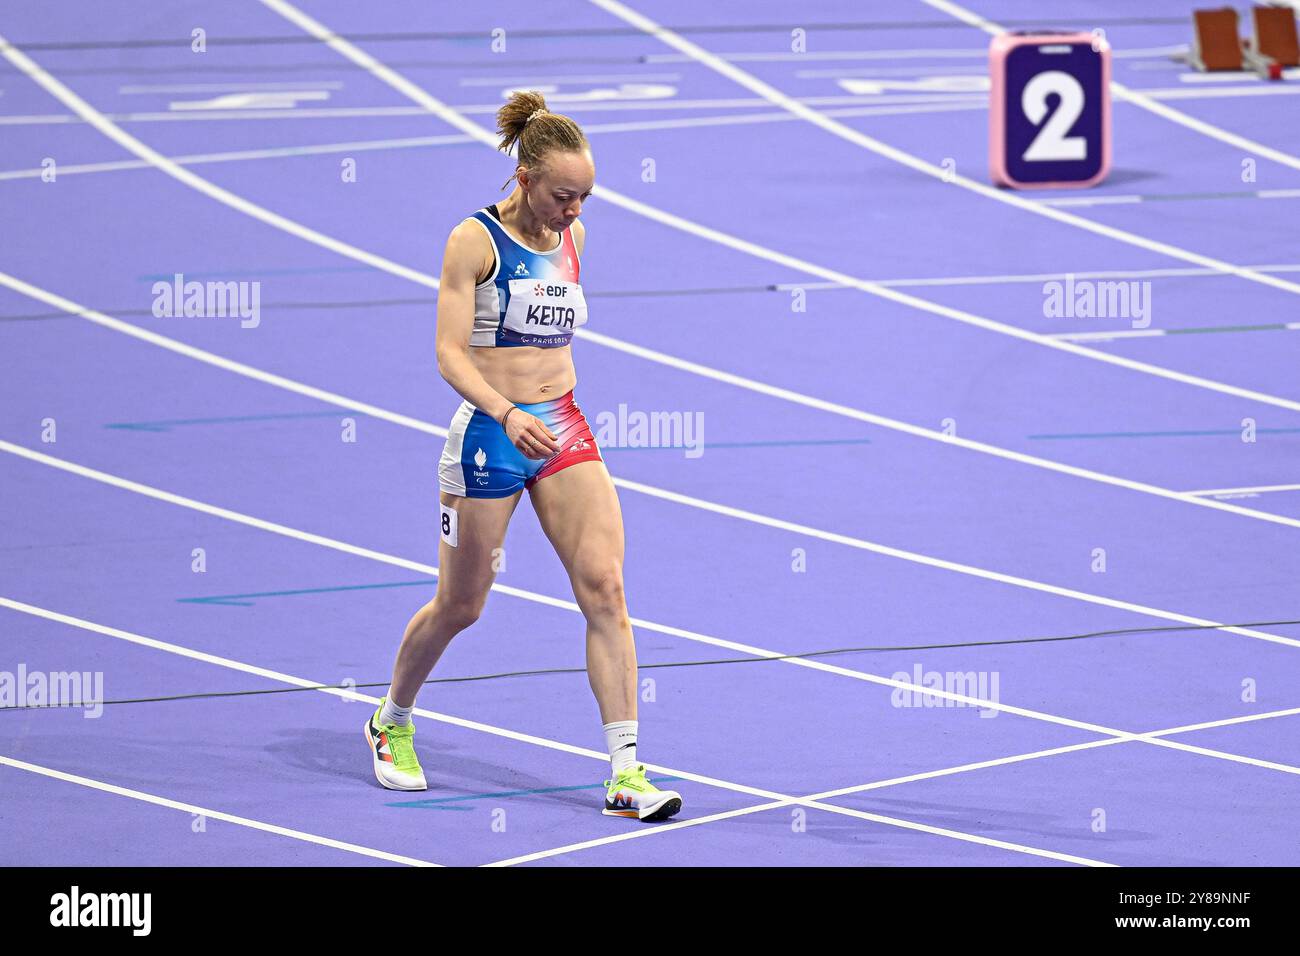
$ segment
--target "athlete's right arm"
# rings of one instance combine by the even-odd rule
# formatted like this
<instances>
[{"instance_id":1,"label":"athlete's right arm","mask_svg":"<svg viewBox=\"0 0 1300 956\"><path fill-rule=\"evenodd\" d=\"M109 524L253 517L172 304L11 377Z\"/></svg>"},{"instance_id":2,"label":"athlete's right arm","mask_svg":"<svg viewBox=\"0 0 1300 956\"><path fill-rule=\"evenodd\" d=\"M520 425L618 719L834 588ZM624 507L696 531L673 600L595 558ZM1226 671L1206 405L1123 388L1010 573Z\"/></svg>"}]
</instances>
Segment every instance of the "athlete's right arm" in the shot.
<instances>
[{"instance_id":1,"label":"athlete's right arm","mask_svg":"<svg viewBox=\"0 0 1300 956\"><path fill-rule=\"evenodd\" d=\"M468 356L474 320L476 279L482 256L482 247L478 241L482 233L478 226L466 220L452 230L445 247L437 306L436 351L438 371L445 381L466 400L499 422L515 404L491 387ZM511 414L506 426L507 435L520 451L529 457L545 458L546 453L560 450L555 437L541 421L519 410Z\"/></svg>"},{"instance_id":2,"label":"athlete's right arm","mask_svg":"<svg viewBox=\"0 0 1300 956\"><path fill-rule=\"evenodd\" d=\"M468 357L474 318L476 278L482 254L470 230L478 227L465 220L453 229L446 243L437 302L436 354L439 373L459 394L473 405L499 421L513 404L489 385Z\"/></svg>"}]
</instances>

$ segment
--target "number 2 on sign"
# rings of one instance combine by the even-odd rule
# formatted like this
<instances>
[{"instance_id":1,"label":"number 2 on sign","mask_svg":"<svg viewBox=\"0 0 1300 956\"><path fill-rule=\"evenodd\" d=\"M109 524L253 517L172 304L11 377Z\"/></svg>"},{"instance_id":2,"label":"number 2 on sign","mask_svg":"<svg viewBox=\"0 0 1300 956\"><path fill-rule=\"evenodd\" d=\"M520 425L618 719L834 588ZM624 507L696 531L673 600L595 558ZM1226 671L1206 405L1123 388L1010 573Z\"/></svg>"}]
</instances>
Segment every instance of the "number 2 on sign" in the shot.
<instances>
[{"instance_id":1,"label":"number 2 on sign","mask_svg":"<svg viewBox=\"0 0 1300 956\"><path fill-rule=\"evenodd\" d=\"M1025 87L1020 100L1024 114L1036 126L1041 125L1041 129L1023 155L1024 161L1046 161L1083 160L1087 158L1087 142L1085 137L1066 135L1081 114L1084 106L1084 91L1078 80L1068 73L1060 71L1047 71L1037 74ZM1047 97L1054 92L1059 98L1058 106L1044 124L1043 120L1048 110Z\"/></svg>"}]
</instances>

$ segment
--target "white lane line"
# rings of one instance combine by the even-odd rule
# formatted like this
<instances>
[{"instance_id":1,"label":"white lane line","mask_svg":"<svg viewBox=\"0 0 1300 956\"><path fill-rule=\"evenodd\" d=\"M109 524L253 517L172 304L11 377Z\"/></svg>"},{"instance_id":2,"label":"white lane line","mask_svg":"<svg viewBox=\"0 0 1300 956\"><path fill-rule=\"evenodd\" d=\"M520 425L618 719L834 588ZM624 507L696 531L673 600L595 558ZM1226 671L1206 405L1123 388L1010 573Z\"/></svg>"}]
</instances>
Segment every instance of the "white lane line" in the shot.
<instances>
[{"instance_id":1,"label":"white lane line","mask_svg":"<svg viewBox=\"0 0 1300 956\"><path fill-rule=\"evenodd\" d=\"M464 144L475 141L473 137L458 133L433 136L370 140L211 153L167 156L179 165L195 165L233 161L245 161L363 151L376 151ZM588 136L612 133L639 132L655 130L798 122L799 118L782 111L753 114L708 116L704 117L584 125L583 130ZM872 116L962 111L972 109L971 105L963 103L937 103L912 106L873 106L828 110L828 116ZM143 160L123 160L110 162L60 165L57 171L59 176L137 169L155 169L150 162ZM37 178L49 173L43 166L27 169L0 171L0 181ZM424 108L411 108L413 114L428 115Z\"/></svg>"},{"instance_id":2,"label":"white lane line","mask_svg":"<svg viewBox=\"0 0 1300 956\"><path fill-rule=\"evenodd\" d=\"M565 75L549 77L530 75L475 77L461 78L457 83L463 87L505 87L515 85L545 85L584 82L673 82L681 79L681 73L667 73L593 74Z\"/></svg>"},{"instance_id":3,"label":"white lane line","mask_svg":"<svg viewBox=\"0 0 1300 956\"><path fill-rule=\"evenodd\" d=\"M1157 201L1200 200L1213 200L1226 198L1281 199L1300 198L1300 189L1272 189L1265 190L1219 193L1188 194L1120 195L1079 196L1037 200L1042 204L1056 206L1085 206L1131 204Z\"/></svg>"},{"instance_id":4,"label":"white lane line","mask_svg":"<svg viewBox=\"0 0 1300 956\"><path fill-rule=\"evenodd\" d=\"M0 765L151 804L208 818L301 841L391 862L420 867L434 867L440 864L387 852L249 818L182 802L28 762L0 754ZM3 598L0 603L8 606Z\"/></svg>"},{"instance_id":5,"label":"white lane line","mask_svg":"<svg viewBox=\"0 0 1300 956\"><path fill-rule=\"evenodd\" d=\"M248 91L249 92L312 89L322 89L337 90L345 88L341 81L323 81L305 80L301 82L241 82L219 83L132 85L119 86L118 93L125 95L135 95L159 93L187 93Z\"/></svg>"},{"instance_id":6,"label":"white lane line","mask_svg":"<svg viewBox=\"0 0 1300 956\"><path fill-rule=\"evenodd\" d=\"M621 342L583 328L582 337L630 354L768 396L914 436L951 444L970 450L1072 476L1182 502L1208 504L1205 499L1146 483L1118 477L991 445L974 440L896 421L861 410L764 383L643 347ZM1290 527L1300 527L1300 520L1231 505L1228 509L1242 516ZM637 488L637 483L624 480L624 487ZM1223 501L1214 505L1225 506Z\"/></svg>"},{"instance_id":7,"label":"white lane line","mask_svg":"<svg viewBox=\"0 0 1300 956\"><path fill-rule=\"evenodd\" d=\"M1144 735L1150 737L1190 733L1210 729L1216 729L1228 726L1232 726L1281 717L1288 717L1300 715L1300 707L1257 714L1204 722L1149 732Z\"/></svg>"},{"instance_id":8,"label":"white lane line","mask_svg":"<svg viewBox=\"0 0 1300 956\"><path fill-rule=\"evenodd\" d=\"M1115 94L1120 101L1126 100L1160 114L1181 117L1174 121L1212 137L1290 166L1300 161L1284 153L1203 122L1171 108L1154 103L1147 104L1147 100L1194 100L1230 97L1289 96L1300 94L1300 89L1292 85L1271 84L1260 86L1223 87L1183 87L1144 89L1123 88L1124 92Z\"/></svg>"},{"instance_id":9,"label":"white lane line","mask_svg":"<svg viewBox=\"0 0 1300 956\"><path fill-rule=\"evenodd\" d=\"M1141 203L1144 199L1139 195L1101 195L1092 197L1084 196L1036 200L1041 204L1060 207L1114 205L1124 205Z\"/></svg>"},{"instance_id":10,"label":"white lane line","mask_svg":"<svg viewBox=\"0 0 1300 956\"><path fill-rule=\"evenodd\" d=\"M1258 493L1300 490L1300 484L1280 484L1275 485L1217 489L1192 491L1186 492L1188 494L1201 496Z\"/></svg>"},{"instance_id":11,"label":"white lane line","mask_svg":"<svg viewBox=\"0 0 1300 956\"><path fill-rule=\"evenodd\" d=\"M672 501L695 502L706 510L730 515L734 513L764 525L930 566L1152 617L1216 629L1269 642L1300 647L1300 640L1220 623L1081 592L891 548L848 537L667 492L656 495ZM0 440L0 451L149 498L339 552L435 576L440 573L436 567L301 530L168 492ZM786 656L780 651L736 642L640 618L630 618L634 626L695 642L819 671L897 689L904 689L982 709L989 709L1109 736L1132 736L1125 731L972 696L936 689L921 689L912 683L830 664L811 658ZM575 602L494 582L493 591L551 607L581 613Z\"/></svg>"},{"instance_id":12,"label":"white lane line","mask_svg":"<svg viewBox=\"0 0 1300 956\"><path fill-rule=\"evenodd\" d=\"M1271 94L1277 86L1246 87L1240 92L1199 88L1139 91L1112 80L1110 87L1116 98L1125 100L1177 124L1212 138L1294 169L1300 170L1300 158L1205 122L1161 103L1156 99L1179 99L1187 92L1197 96L1206 94L1247 95L1266 89ZM1007 31L1002 26L950 0L921 0L929 6L952 16L991 35L997 35ZM1295 88L1287 87L1288 94L1298 92Z\"/></svg>"},{"instance_id":13,"label":"white lane line","mask_svg":"<svg viewBox=\"0 0 1300 956\"><path fill-rule=\"evenodd\" d=\"M664 43L692 56L699 62L774 103L783 107L836 136L878 155L944 182L957 185L986 198L1152 252L1230 273L1246 280L1300 295L1300 285L1275 277L1084 218L1054 207L1050 207L958 174L868 136L813 109L626 6L616 0L588 0L593 4L635 26ZM1057 342L1060 346L1073 343Z\"/></svg>"},{"instance_id":14,"label":"white lane line","mask_svg":"<svg viewBox=\"0 0 1300 956\"><path fill-rule=\"evenodd\" d=\"M699 225L598 186L597 195L630 210L673 227L825 279L846 283L878 296L985 329L1178 382L1300 411L1300 402L1216 382L1046 336L944 306L830 270ZM11 46L0 46L0 50L55 96L66 99L116 141L191 187L309 241L429 287L437 288L437 279L315 232L226 191L170 161L112 124L75 94ZM267 5L453 126L496 149L496 141L492 135L370 56L282 0L261 0ZM834 121L812 111L808 114L829 123ZM1214 260L1203 260L1203 264L1220 267Z\"/></svg>"},{"instance_id":15,"label":"white lane line","mask_svg":"<svg viewBox=\"0 0 1300 956\"><path fill-rule=\"evenodd\" d=\"M872 782L808 795L809 799L823 800L969 772L1129 742L1120 738L1109 738L997 758ZM640 829L513 857L484 865L496 867L517 865L586 849L627 841L698 824L723 820L792 805L787 801L771 801L688 820L662 825L653 829ZM1165 735L1300 714L1300 708L1289 709L1151 732L1145 736Z\"/></svg>"},{"instance_id":16,"label":"white lane line","mask_svg":"<svg viewBox=\"0 0 1300 956\"><path fill-rule=\"evenodd\" d=\"M889 278L866 280L885 287L921 287L999 284L1037 284L1049 281L1062 281L1070 279L1220 277L1224 274L1217 270L1187 267L1182 268L1079 271L1055 273L1023 274L995 274L918 278ZM807 290L846 289L854 287L840 282L798 282L775 284L774 289L784 291L799 288ZM1246 267L1258 271L1285 272L1300 272L1300 264L1265 264Z\"/></svg>"},{"instance_id":17,"label":"white lane line","mask_svg":"<svg viewBox=\"0 0 1300 956\"><path fill-rule=\"evenodd\" d=\"M417 107L399 106L313 107L288 111L279 108L232 107L223 109L213 109L195 113L152 111L101 114L108 122L127 123L299 119L342 119L364 117L425 116L427 111ZM567 113L629 113L665 111L678 112L721 108L760 110L770 105L764 100L756 97L733 98L615 101L595 101L564 104ZM868 105L962 104L974 109L987 109L986 95L982 94L956 93L914 93L883 96L841 95L808 98L813 105L828 107L857 107ZM51 125L86 122L78 114L20 114L0 115L0 125ZM487 105L467 104L456 108L461 114L491 116L500 104Z\"/></svg>"},{"instance_id":18,"label":"white lane line","mask_svg":"<svg viewBox=\"0 0 1300 956\"><path fill-rule=\"evenodd\" d=\"M734 62L788 62L883 60L941 58L960 58L983 59L988 57L987 49L892 49L888 50L870 50L808 51L800 53L760 52L741 51L715 54L725 59ZM1187 51L1187 44L1116 51L1112 54L1117 58L1143 58L1168 56ZM695 59L689 54L643 54L641 63L690 63Z\"/></svg>"},{"instance_id":19,"label":"white lane line","mask_svg":"<svg viewBox=\"0 0 1300 956\"><path fill-rule=\"evenodd\" d=\"M237 211L331 251L428 287L437 288L437 283L424 274L340 241L264 208L210 182L182 167L113 124L70 89L40 67L0 34L0 53L12 64L107 138L191 188Z\"/></svg>"},{"instance_id":20,"label":"white lane line","mask_svg":"<svg viewBox=\"0 0 1300 956\"><path fill-rule=\"evenodd\" d=\"M423 116L427 111L414 107L365 106L297 109L291 111L280 109L237 108L191 112L153 112L103 113L104 118L115 123L188 122L299 119L336 119ZM909 94L883 92L878 94L860 94L794 98L807 106L820 106L825 116L885 115L928 112L944 105L953 110L987 110L986 94L953 93ZM576 114L594 112L688 111L715 108L762 109L769 101L757 97L707 100L597 101L565 104L567 111ZM1141 95L1160 100L1191 100L1229 97L1291 95L1300 94L1300 88L1289 85L1214 89L1194 88L1154 88L1141 90ZM0 115L0 126L64 125L86 122L74 113ZM491 115L500 105L468 105L456 108L465 115ZM878 111L861 104L883 104ZM723 117L734 119L743 123L743 116ZM902 108L907 105L916 105L915 111ZM802 119L785 114L786 119ZM699 122L695 118L681 123Z\"/></svg>"},{"instance_id":21,"label":"white lane line","mask_svg":"<svg viewBox=\"0 0 1300 956\"><path fill-rule=\"evenodd\" d=\"M1158 337L1168 335L1167 329L1151 329L1133 330L1123 330L1080 332L1050 333L1052 337L1068 341L1108 341L1116 339L1152 337Z\"/></svg>"},{"instance_id":22,"label":"white lane line","mask_svg":"<svg viewBox=\"0 0 1300 956\"><path fill-rule=\"evenodd\" d=\"M488 867L505 867L518 865L584 850L642 838L705 823L711 823L795 805L789 800L776 800L715 813L704 817L671 822L652 828L644 828L533 852L484 864ZM1087 742L920 773L864 785L825 792L827 798L867 789L875 789L1039 758L1057 754L1113 745L1127 741L1120 738L1108 738Z\"/></svg>"},{"instance_id":23,"label":"white lane line","mask_svg":"<svg viewBox=\"0 0 1300 956\"><path fill-rule=\"evenodd\" d=\"M770 801L734 810L724 811L702 816L659 823L652 827L643 827L625 831L620 834L592 839L482 864L483 867L494 868L508 867L597 847L682 829L721 821L789 805L784 801Z\"/></svg>"},{"instance_id":24,"label":"white lane line","mask_svg":"<svg viewBox=\"0 0 1300 956\"><path fill-rule=\"evenodd\" d=\"M836 813L904 829L929 833L958 840L1082 865L1105 866L1102 862L905 820L853 810L660 765L645 763L648 769L719 788ZM0 597L0 606L143 646L297 686L315 686L324 682L315 682L265 669L231 659L219 657L46 609ZM609 754L417 707L414 714L440 722L607 763ZM339 688L323 688L318 691L349 700L356 700L378 705L380 698Z\"/></svg>"},{"instance_id":25,"label":"white lane line","mask_svg":"<svg viewBox=\"0 0 1300 956\"><path fill-rule=\"evenodd\" d=\"M619 206L679 230L799 271L851 286L898 303L1037 344L1174 381L1300 411L1300 401L1271 396L1179 372L1050 337L925 300L837 272L695 223L598 185L596 195ZM447 122L495 149L497 143L492 135L345 39L337 35L284 0L260 1L362 68ZM722 64L721 69L735 71L738 81L752 85L774 101L835 130L853 132L824 115L807 109L743 72ZM1300 292L1300 286L1178 249L1178 256L1210 268L1238 275L1259 276L1262 281ZM1015 203L1023 203L1041 213L1124 235L1129 235L1014 196ZM867 139L875 147L942 178L947 172L894 149ZM990 193L1001 201L1013 201L992 188L968 181L973 188ZM635 25L652 24L631 11L626 12ZM675 39L704 57L713 56L679 38ZM1163 245L1137 237L1140 243L1155 249ZM596 3L625 8L611 0L591 0Z\"/></svg>"},{"instance_id":26,"label":"white lane line","mask_svg":"<svg viewBox=\"0 0 1300 956\"><path fill-rule=\"evenodd\" d=\"M362 402L253 367L105 315L0 272L0 285L82 318L90 322L184 356L248 378L333 405L355 411L411 429L445 438L448 430L424 421Z\"/></svg>"},{"instance_id":27,"label":"white lane line","mask_svg":"<svg viewBox=\"0 0 1300 956\"><path fill-rule=\"evenodd\" d=\"M703 227L604 189L599 194L648 217L780 263L855 286L878 295L938 314L1110 363L1237 396L1300 411L1299 402L1207 380L1004 325L825 269ZM926 429L815 399L738 376L703 367L583 329L578 332L581 337L626 352L776 396L854 417L896 430L1068 474L1281 525L1300 527L1300 520L1192 496L1043 459ZM439 280L313 231L223 190L172 162L105 121L94 109L23 57L39 82L56 93L59 89L128 148L137 147L140 155L189 186L271 224L340 253L435 289ZM344 46L350 58L453 124L495 148L492 136L361 51L309 19L318 36L333 47ZM31 295L35 290L31 286L0 274L0 281ZM269 7L294 9L280 0L263 0ZM65 308L73 304L54 297L43 299ZM11 47L2 47L5 56L23 56ZM70 311L90 317L87 310L74 306ZM121 331L132 328L123 322L111 326Z\"/></svg>"},{"instance_id":28,"label":"white lane line","mask_svg":"<svg viewBox=\"0 0 1300 956\"><path fill-rule=\"evenodd\" d=\"M945 66L919 64L905 67L840 67L794 71L796 77L813 79L849 77L867 75L875 72L919 75L960 74L988 78L984 62L978 64ZM948 58L987 61L989 51L985 49L963 50L871 51L849 57L856 60L940 59ZM1186 51L1186 46L1145 49L1112 50L1112 57L1117 59L1165 56ZM780 55L781 60L803 61L802 54ZM736 58L727 53L715 53L722 59L734 62ZM692 62L691 58L683 55L679 58L684 62ZM841 58L831 54L827 59ZM1259 79L1253 74L1245 74L1249 77Z\"/></svg>"},{"instance_id":29,"label":"white lane line","mask_svg":"<svg viewBox=\"0 0 1300 956\"><path fill-rule=\"evenodd\" d=\"M1063 464L909 424L768 385L641 347L628 345L587 330L580 330L584 338L667 366L824 411L920 437L1083 478L1290 527L1300 527L1300 520L1203 498ZM113 330L191 358L290 391L440 437L446 437L446 429L425 421L395 413L240 363L113 318L0 272L0 284L37 300ZM658 493L658 489L615 477L615 485L648 494Z\"/></svg>"},{"instance_id":30,"label":"white lane line","mask_svg":"<svg viewBox=\"0 0 1300 956\"><path fill-rule=\"evenodd\" d=\"M1148 329L1146 330L1127 330L1061 333L1052 333L1053 337L1073 341L1108 341L1114 339L1170 336L1180 334L1188 334L1185 330L1171 329ZM1270 324L1263 327L1241 326L1226 326L1214 330L1202 328L1195 330L1197 334L1212 331L1232 332L1237 331L1269 331L1300 330L1300 322Z\"/></svg>"},{"instance_id":31,"label":"white lane line","mask_svg":"<svg viewBox=\"0 0 1300 956\"><path fill-rule=\"evenodd\" d=\"M1242 82L1257 84L1268 82L1261 75L1247 71L1217 71L1212 73L1188 72L1181 73L1178 78L1182 83L1200 84L1204 83L1215 84ZM1289 68L1282 70L1282 79L1300 78L1300 69Z\"/></svg>"},{"instance_id":32,"label":"white lane line","mask_svg":"<svg viewBox=\"0 0 1300 956\"><path fill-rule=\"evenodd\" d=\"M838 674L877 684L905 689L942 699L984 707L1128 740L1139 740L1159 746L1195 753L1213 758L1292 773L1300 773L1300 768L1176 742L1156 739L1151 734L1136 734L954 693L824 664L808 659L786 658L785 662ZM151 497L290 537L403 567L436 575L436 568L366 549L208 505L79 466L0 442L0 450L26 452L22 456ZM632 619L632 625L767 658L778 653L639 619ZM118 636L127 634L6 599L0 597L0 605ZM493 590L581 613L576 604L519 589L493 585ZM669 768L653 767L666 772L708 783L712 780ZM165 649L163 643L133 635L127 635L126 639ZM211 655L187 651L188 656L220 663L225 660ZM263 669L249 670L250 664L240 668L279 680L283 676ZM585 753L604 760L604 754L556 744L561 749ZM330 693L378 702L376 698L363 698L351 692L331 689ZM791 799L786 795L765 793L749 788L745 792L782 799ZM466 726L471 723L439 714L436 718ZM901 825L907 823L872 815L864 818ZM1238 628L1221 628L1236 633L1274 637ZM951 835L950 831L931 831ZM831 805L809 804L827 808ZM502 732L508 737L514 732ZM805 803L795 797L794 802Z\"/></svg>"},{"instance_id":33,"label":"white lane line","mask_svg":"<svg viewBox=\"0 0 1300 956\"><path fill-rule=\"evenodd\" d=\"M463 144L470 139L460 134L437 136L346 142L305 146L275 147L263 149L169 156L169 160L181 166L302 156ZM57 167L57 176L156 168L150 161L138 159L79 164L62 164ZM39 178L46 169L39 167L19 170L0 171L0 181Z\"/></svg>"},{"instance_id":34,"label":"white lane line","mask_svg":"<svg viewBox=\"0 0 1300 956\"><path fill-rule=\"evenodd\" d=\"M700 225L599 186L596 194L618 205L675 228L795 269L854 286L873 294L932 313L1050 347L1165 378L1241 397L1250 397L1293 410L1300 410L1300 401L1278 398L1095 350L943 306L836 272ZM429 111L495 149L493 136L344 38L337 35L284 0L260 0L264 4ZM1238 275L1260 275L1266 281L1300 293L1300 286L1191 253L1184 255L1180 255L1209 268ZM740 80L777 97L778 105L789 106L789 98L743 73L736 71ZM945 178L948 173L882 144L875 145ZM1015 197L1016 202L1069 221L1079 218L1041 207ZM821 114L806 110L801 114L832 125L835 130L848 130ZM1012 201L995 190L972 183L1003 201ZM706 57L711 55L682 39L682 44ZM634 24L650 23L628 10ZM591 0L601 4L610 4L625 9L611 0ZM1097 225L1087 220L1078 219L1089 227ZM1138 238L1153 248L1160 245Z\"/></svg>"},{"instance_id":35,"label":"white lane line","mask_svg":"<svg viewBox=\"0 0 1300 956\"><path fill-rule=\"evenodd\" d=\"M613 348L635 350L635 354L680 369L788 401L921 437L948 443L1079 477L1290 527L1300 526L1300 520L1085 470L904 423L771 386L635 346L613 344ZM84 307L55 294L0 272L0 284L44 303L79 316L95 324L204 363L276 387L445 439L446 428L249 366L141 328ZM672 496L670 500L693 507L714 510L725 507L616 476L612 479L617 487L652 496ZM734 518L752 521L751 512L733 509L720 512ZM588 338L597 334L579 329ZM611 338L605 344L617 342Z\"/></svg>"}]
</instances>

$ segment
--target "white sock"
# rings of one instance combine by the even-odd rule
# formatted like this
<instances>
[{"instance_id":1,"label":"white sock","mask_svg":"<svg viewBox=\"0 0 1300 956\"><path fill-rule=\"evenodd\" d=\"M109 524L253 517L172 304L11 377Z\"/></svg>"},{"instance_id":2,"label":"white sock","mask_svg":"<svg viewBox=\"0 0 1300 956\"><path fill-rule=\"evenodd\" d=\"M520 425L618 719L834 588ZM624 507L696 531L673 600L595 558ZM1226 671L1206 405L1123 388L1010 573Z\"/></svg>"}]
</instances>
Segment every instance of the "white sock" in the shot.
<instances>
[{"instance_id":1,"label":"white sock","mask_svg":"<svg viewBox=\"0 0 1300 956\"><path fill-rule=\"evenodd\" d=\"M393 724L405 727L410 721L410 717L414 705L405 708L396 706L390 696L386 698L379 717L379 724Z\"/></svg>"},{"instance_id":2,"label":"white sock","mask_svg":"<svg viewBox=\"0 0 1300 956\"><path fill-rule=\"evenodd\" d=\"M634 720L628 720L608 723L603 725L608 750L610 754L612 768L615 776L621 771L635 766L637 762L636 753L638 722Z\"/></svg>"}]
</instances>

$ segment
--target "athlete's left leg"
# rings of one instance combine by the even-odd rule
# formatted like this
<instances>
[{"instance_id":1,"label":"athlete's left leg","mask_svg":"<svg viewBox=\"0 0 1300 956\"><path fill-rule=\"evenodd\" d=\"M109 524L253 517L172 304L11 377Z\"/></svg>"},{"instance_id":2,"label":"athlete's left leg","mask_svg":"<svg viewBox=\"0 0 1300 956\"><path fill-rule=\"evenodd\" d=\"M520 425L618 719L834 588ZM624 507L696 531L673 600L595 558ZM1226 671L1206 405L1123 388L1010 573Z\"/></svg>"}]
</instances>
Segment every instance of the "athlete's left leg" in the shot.
<instances>
[{"instance_id":1,"label":"athlete's left leg","mask_svg":"<svg viewBox=\"0 0 1300 956\"><path fill-rule=\"evenodd\" d=\"M576 463L538 480L530 489L530 497L542 527L570 577L575 598L586 619L588 677L604 723L636 720L636 654L623 588L624 530L616 490L602 460Z\"/></svg>"},{"instance_id":2,"label":"athlete's left leg","mask_svg":"<svg viewBox=\"0 0 1300 956\"><path fill-rule=\"evenodd\" d=\"M648 820L663 820L677 813L683 804L678 792L660 790L646 779L644 766L635 761L638 726L636 718L636 654L623 586L624 530L616 490L602 460L579 461L539 478L528 490L543 529L570 576L575 598L587 622L586 637L589 682L598 703L613 767L612 779L606 782L605 814Z\"/></svg>"}]
</instances>

